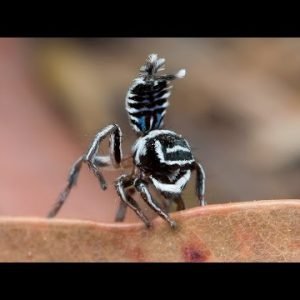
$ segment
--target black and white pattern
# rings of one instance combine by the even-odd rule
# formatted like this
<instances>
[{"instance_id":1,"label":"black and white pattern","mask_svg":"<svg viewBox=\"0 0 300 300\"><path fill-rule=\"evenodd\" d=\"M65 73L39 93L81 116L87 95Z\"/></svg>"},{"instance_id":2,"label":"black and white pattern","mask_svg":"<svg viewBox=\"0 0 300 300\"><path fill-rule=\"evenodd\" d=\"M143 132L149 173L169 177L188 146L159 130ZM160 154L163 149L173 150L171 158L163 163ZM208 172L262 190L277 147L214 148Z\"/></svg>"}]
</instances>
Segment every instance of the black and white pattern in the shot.
<instances>
[{"instance_id":1,"label":"black and white pattern","mask_svg":"<svg viewBox=\"0 0 300 300\"><path fill-rule=\"evenodd\" d=\"M190 147L186 140L174 132L167 130L154 130L147 135L138 139L133 148L133 153L135 164L144 171L153 174L168 174L179 168L190 168L191 164L195 162Z\"/></svg>"},{"instance_id":2,"label":"black and white pattern","mask_svg":"<svg viewBox=\"0 0 300 300\"><path fill-rule=\"evenodd\" d=\"M183 69L178 72L174 75L157 75L157 72L164 70L165 59L159 58L156 54L152 54L148 58L145 64L141 67L139 77L134 80L133 84L129 90L126 97L126 107L132 127L138 134L146 134L152 130L158 129L163 126L163 119L166 113L166 109L169 104L168 99L171 94L171 90L170 81L179 78L183 78L185 75L185 70Z\"/></svg>"},{"instance_id":3,"label":"black and white pattern","mask_svg":"<svg viewBox=\"0 0 300 300\"><path fill-rule=\"evenodd\" d=\"M188 142L181 136L170 130L161 130L170 94L170 81L185 76L185 70L181 70L174 75L157 75L158 72L163 70L165 60L152 53L140 70L139 78L135 79L126 96L126 107L131 125L139 137L132 148L133 169L131 173L122 175L115 181L115 187L121 201L116 217L116 221L123 221L128 206L148 227L152 224L132 196L137 192L150 208L169 223L173 229L177 224L168 215L169 203L173 201L177 206L177 211L185 208L181 195L191 176L192 171L196 171L196 192L200 206L205 205L204 197L205 189L205 173L200 163L195 160ZM105 190L107 185L100 169L109 166L119 168L122 164L123 159L122 148L122 133L120 127L116 124L111 124L99 131L96 135L86 153L76 160L70 171L67 185L47 217L54 217L59 211L77 180L82 165L86 164L98 180L101 188ZM110 156L98 156L97 154L101 143L106 137L110 137ZM162 195L164 208L152 197L149 188L150 184Z\"/></svg>"},{"instance_id":4,"label":"black and white pattern","mask_svg":"<svg viewBox=\"0 0 300 300\"><path fill-rule=\"evenodd\" d=\"M133 148L134 163L146 174L148 175L151 182L162 194L170 197L181 194L182 191L191 177L191 170L195 164L195 160L191 152L190 146L187 141L173 131L165 130L155 130L147 135L137 140L137 141Z\"/></svg>"}]
</instances>

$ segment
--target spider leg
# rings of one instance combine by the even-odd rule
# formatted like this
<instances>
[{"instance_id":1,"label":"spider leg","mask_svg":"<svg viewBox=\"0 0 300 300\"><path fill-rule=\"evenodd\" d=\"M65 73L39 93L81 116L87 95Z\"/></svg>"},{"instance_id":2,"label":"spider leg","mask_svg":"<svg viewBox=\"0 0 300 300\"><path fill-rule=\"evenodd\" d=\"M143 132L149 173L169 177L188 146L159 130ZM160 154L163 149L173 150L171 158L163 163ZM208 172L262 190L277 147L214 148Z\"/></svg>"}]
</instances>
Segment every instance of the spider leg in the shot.
<instances>
[{"instance_id":1,"label":"spider leg","mask_svg":"<svg viewBox=\"0 0 300 300\"><path fill-rule=\"evenodd\" d=\"M133 181L131 176L123 175L117 179L115 186L118 194L122 201L126 206L128 205L137 215L145 224L148 227L152 226L151 225L150 221L148 219L144 214L136 201L127 193L126 194L125 188L132 185ZM123 221L118 219L117 220L118 217L122 218L124 216L122 215L123 211L120 212L120 207L117 215L116 218L116 221ZM122 211L124 208L124 206L122 206Z\"/></svg>"},{"instance_id":2,"label":"spider leg","mask_svg":"<svg viewBox=\"0 0 300 300\"><path fill-rule=\"evenodd\" d=\"M82 163L86 163L90 169L97 178L99 182L102 189L105 190L107 186L105 179L98 167L104 167L112 165L117 169L120 165L122 158L121 142L122 134L120 129L118 125L113 124L107 126L103 129L97 133L88 150L86 154L82 156L73 164L69 173L67 186L65 188L60 194L56 202L51 210L48 214L48 218L54 217L59 211L64 203L70 192L72 188L76 183L82 164ZM101 141L108 136L110 134L110 156L95 156L98 151Z\"/></svg>"},{"instance_id":3,"label":"spider leg","mask_svg":"<svg viewBox=\"0 0 300 300\"><path fill-rule=\"evenodd\" d=\"M122 159L121 143L122 135L122 134L121 130L117 124L112 124L107 126L103 129L97 133L86 154L85 159L86 161L90 162L94 160L95 156L98 151L101 141L105 138L110 135L110 154L112 165L116 168L118 168Z\"/></svg>"},{"instance_id":4,"label":"spider leg","mask_svg":"<svg viewBox=\"0 0 300 300\"><path fill-rule=\"evenodd\" d=\"M200 163L196 163L196 161L194 165L196 172L196 191L200 206L204 206L207 204L205 200L205 173L203 168Z\"/></svg>"},{"instance_id":5,"label":"spider leg","mask_svg":"<svg viewBox=\"0 0 300 300\"><path fill-rule=\"evenodd\" d=\"M185 208L185 204L181 196L182 195L175 195L172 199L174 200L177 206L177 211L184 210Z\"/></svg>"},{"instance_id":6,"label":"spider leg","mask_svg":"<svg viewBox=\"0 0 300 300\"><path fill-rule=\"evenodd\" d=\"M165 211L169 212L169 209L171 205L172 201L173 201L176 203L177 207L176 211L184 210L185 208L185 204L181 196L181 194L175 194L171 193L161 192L164 201L163 202L164 206L163 206Z\"/></svg>"},{"instance_id":7,"label":"spider leg","mask_svg":"<svg viewBox=\"0 0 300 300\"><path fill-rule=\"evenodd\" d=\"M73 164L69 173L67 186L65 188L60 194L58 198L50 212L49 212L47 217L50 218L54 217L58 212L64 203L70 192L72 188L76 183L79 174L83 161L83 156L82 156Z\"/></svg>"},{"instance_id":8,"label":"spider leg","mask_svg":"<svg viewBox=\"0 0 300 300\"><path fill-rule=\"evenodd\" d=\"M124 201L120 201L120 202L115 218L115 222L122 222L124 221L127 209L127 205ZM125 192L127 198L128 200L128 196Z\"/></svg>"},{"instance_id":9,"label":"spider leg","mask_svg":"<svg viewBox=\"0 0 300 300\"><path fill-rule=\"evenodd\" d=\"M162 198L162 206L164 210L164 211L168 212L170 211L171 201L170 199L163 197Z\"/></svg>"},{"instance_id":10,"label":"spider leg","mask_svg":"<svg viewBox=\"0 0 300 300\"><path fill-rule=\"evenodd\" d=\"M135 180L134 184L136 188L139 192L144 200L150 207L152 209L160 216L168 222L172 228L175 228L176 226L176 222L170 218L168 214L162 210L156 202L152 197L146 185L140 180Z\"/></svg>"},{"instance_id":11,"label":"spider leg","mask_svg":"<svg viewBox=\"0 0 300 300\"><path fill-rule=\"evenodd\" d=\"M56 202L50 212L49 212L47 217L50 218L55 217L63 205L71 190L76 184L78 177L80 171L83 163L85 162L84 157L85 156L81 156L79 159L74 162L70 170L68 178L68 182L65 188L60 194L57 201ZM94 161L94 165L97 167L106 167L111 165L109 156L96 156ZM105 179L100 179L103 180Z\"/></svg>"},{"instance_id":12,"label":"spider leg","mask_svg":"<svg viewBox=\"0 0 300 300\"><path fill-rule=\"evenodd\" d=\"M95 156L94 159L94 163L96 166L97 167L101 167L101 168L110 166L112 165L111 161L110 156Z\"/></svg>"},{"instance_id":13,"label":"spider leg","mask_svg":"<svg viewBox=\"0 0 300 300\"><path fill-rule=\"evenodd\" d=\"M116 222L122 222L124 221L127 209L127 205L124 201L120 201L119 207L116 214L115 219ZM126 192L127 199L128 198L132 198L129 196L131 196L135 193L135 189L128 189Z\"/></svg>"},{"instance_id":14,"label":"spider leg","mask_svg":"<svg viewBox=\"0 0 300 300\"><path fill-rule=\"evenodd\" d=\"M117 124L112 124L107 126L103 129L97 133L86 154L84 160L87 164L90 169L98 179L99 182L102 189L104 190L108 187L102 174L95 163L96 154L98 151L101 141L105 138L110 135L110 155L111 163L115 168L119 168L122 158L121 142L122 134L121 130Z\"/></svg>"}]
</instances>

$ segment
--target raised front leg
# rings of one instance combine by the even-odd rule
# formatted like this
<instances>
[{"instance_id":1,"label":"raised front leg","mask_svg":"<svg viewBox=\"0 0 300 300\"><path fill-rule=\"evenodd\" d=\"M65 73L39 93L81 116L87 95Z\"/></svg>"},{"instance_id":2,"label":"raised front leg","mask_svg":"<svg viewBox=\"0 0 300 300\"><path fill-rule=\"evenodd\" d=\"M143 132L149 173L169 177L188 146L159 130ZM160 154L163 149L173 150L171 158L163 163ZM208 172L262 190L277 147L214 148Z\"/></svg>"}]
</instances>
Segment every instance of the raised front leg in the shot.
<instances>
[{"instance_id":1,"label":"raised front leg","mask_svg":"<svg viewBox=\"0 0 300 300\"><path fill-rule=\"evenodd\" d=\"M67 186L65 188L59 196L57 201L48 215L49 218L54 217L58 213L68 196L72 188L76 183L82 164L86 163L98 180L101 188L104 190L107 188L107 185L103 175L99 169L99 167L104 167L113 165L115 168L119 168L122 158L121 141L122 135L121 131L118 125L114 124L109 125L97 133L88 149L87 153L79 158L72 166L69 173ZM102 140L108 136L110 136L110 156L97 156L98 149Z\"/></svg>"},{"instance_id":2,"label":"raised front leg","mask_svg":"<svg viewBox=\"0 0 300 300\"><path fill-rule=\"evenodd\" d=\"M92 142L86 154L85 159L87 161L93 161L95 158L96 154L98 151L101 141L107 137L108 136L110 136L110 156L112 165L116 168L118 168L122 159L122 152L121 145L122 133L120 127L116 124L111 124L113 125L109 125L97 133Z\"/></svg>"}]
</instances>

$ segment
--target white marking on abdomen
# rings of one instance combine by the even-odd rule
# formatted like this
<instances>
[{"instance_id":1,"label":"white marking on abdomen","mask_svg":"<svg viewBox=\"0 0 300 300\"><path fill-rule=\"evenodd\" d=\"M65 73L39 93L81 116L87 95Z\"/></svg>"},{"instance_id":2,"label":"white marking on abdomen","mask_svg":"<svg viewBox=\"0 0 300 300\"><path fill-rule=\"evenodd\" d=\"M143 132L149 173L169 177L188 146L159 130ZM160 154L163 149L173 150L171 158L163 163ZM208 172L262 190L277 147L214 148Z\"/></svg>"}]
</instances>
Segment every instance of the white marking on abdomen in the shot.
<instances>
[{"instance_id":1,"label":"white marking on abdomen","mask_svg":"<svg viewBox=\"0 0 300 300\"><path fill-rule=\"evenodd\" d=\"M158 157L159 158L161 163L165 163L169 165L176 165L174 164L183 165L190 164L194 162L194 160L185 160L175 161L165 160L165 159L164 155L162 151L162 147L161 143L157 140L156 142L155 140L155 152L157 153Z\"/></svg>"},{"instance_id":2,"label":"white marking on abdomen","mask_svg":"<svg viewBox=\"0 0 300 300\"><path fill-rule=\"evenodd\" d=\"M163 103L165 104L154 106L156 107L150 108L144 108L138 109L132 108L128 106L127 105L126 109L130 114L133 113L148 112L152 112L158 109L163 109L169 106L169 103L167 102Z\"/></svg>"},{"instance_id":3,"label":"white marking on abdomen","mask_svg":"<svg viewBox=\"0 0 300 300\"><path fill-rule=\"evenodd\" d=\"M167 148L166 151L166 153L173 153L179 151L190 152L190 148L189 150L188 148L178 145L175 146L171 148Z\"/></svg>"},{"instance_id":4,"label":"white marking on abdomen","mask_svg":"<svg viewBox=\"0 0 300 300\"><path fill-rule=\"evenodd\" d=\"M162 183L153 177L151 175L150 178L155 187L160 191L164 192L168 192L172 193L177 194L181 193L182 190L187 183L190 178L191 174L191 172L190 170L186 170L188 171L179 179L173 184L168 184Z\"/></svg>"},{"instance_id":5,"label":"white marking on abdomen","mask_svg":"<svg viewBox=\"0 0 300 300\"><path fill-rule=\"evenodd\" d=\"M145 155L147 149L146 149L145 145L147 142L149 140L163 134L169 134L173 136L174 136L178 135L174 132L169 130L154 130L150 132L145 136L140 138L139 138L133 146L132 148L132 152L134 152L136 151L135 159L137 164L141 163L140 162L140 155Z\"/></svg>"}]
</instances>

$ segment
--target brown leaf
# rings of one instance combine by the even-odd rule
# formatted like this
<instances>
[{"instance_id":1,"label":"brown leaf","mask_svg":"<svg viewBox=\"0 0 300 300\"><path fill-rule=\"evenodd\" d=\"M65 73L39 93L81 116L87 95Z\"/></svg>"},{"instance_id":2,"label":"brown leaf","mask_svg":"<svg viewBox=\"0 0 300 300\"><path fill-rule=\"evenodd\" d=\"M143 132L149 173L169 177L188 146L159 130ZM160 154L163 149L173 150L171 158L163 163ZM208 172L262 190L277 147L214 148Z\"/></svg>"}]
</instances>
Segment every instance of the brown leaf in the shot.
<instances>
[{"instance_id":1,"label":"brown leaf","mask_svg":"<svg viewBox=\"0 0 300 300\"><path fill-rule=\"evenodd\" d=\"M145 228L143 224L113 224L76 220L25 218L0 218L0 261L100 261L177 262L206 262L229 261L300 261L300 200L270 200L205 206L204 208L199 207L171 214L178 224L178 228L174 231L162 220L158 218L153 221L154 226L150 230Z\"/></svg>"}]
</instances>

